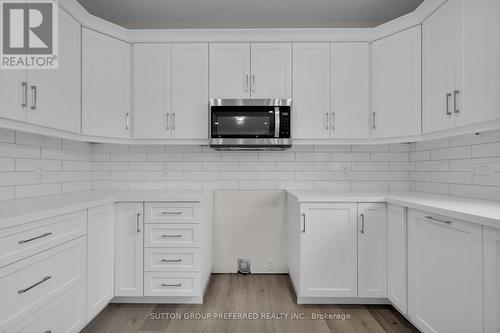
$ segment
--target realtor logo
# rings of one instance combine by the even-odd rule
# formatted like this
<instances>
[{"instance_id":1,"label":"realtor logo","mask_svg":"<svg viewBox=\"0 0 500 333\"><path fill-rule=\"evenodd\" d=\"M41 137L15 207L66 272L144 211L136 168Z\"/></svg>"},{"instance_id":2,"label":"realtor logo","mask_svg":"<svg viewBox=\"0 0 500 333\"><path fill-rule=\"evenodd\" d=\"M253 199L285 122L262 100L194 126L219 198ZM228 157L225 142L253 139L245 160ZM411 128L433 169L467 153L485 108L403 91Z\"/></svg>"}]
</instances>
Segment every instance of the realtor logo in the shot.
<instances>
[{"instance_id":1,"label":"realtor logo","mask_svg":"<svg viewBox=\"0 0 500 333\"><path fill-rule=\"evenodd\" d=\"M56 69L58 65L58 59L57 55L58 47L58 22L57 3L50 0L28 0L27 2L22 0L0 0L1 8L0 15L2 23L1 25L1 59L0 68L5 69Z\"/></svg>"}]
</instances>

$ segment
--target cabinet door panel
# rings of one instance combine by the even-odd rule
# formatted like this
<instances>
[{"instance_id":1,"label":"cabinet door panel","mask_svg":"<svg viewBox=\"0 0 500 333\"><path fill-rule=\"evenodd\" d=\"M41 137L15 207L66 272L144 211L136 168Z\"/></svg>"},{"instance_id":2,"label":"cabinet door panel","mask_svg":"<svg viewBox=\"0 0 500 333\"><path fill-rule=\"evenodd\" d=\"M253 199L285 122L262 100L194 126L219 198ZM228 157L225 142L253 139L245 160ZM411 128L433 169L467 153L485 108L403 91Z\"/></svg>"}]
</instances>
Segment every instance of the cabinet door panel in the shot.
<instances>
[{"instance_id":1,"label":"cabinet door panel","mask_svg":"<svg viewBox=\"0 0 500 333\"><path fill-rule=\"evenodd\" d=\"M173 137L177 139L207 139L208 133L208 44L174 44L172 47L172 87Z\"/></svg>"},{"instance_id":2,"label":"cabinet door panel","mask_svg":"<svg viewBox=\"0 0 500 333\"><path fill-rule=\"evenodd\" d=\"M143 252L144 240L143 203L120 203L116 205L115 218L115 296L143 296Z\"/></svg>"},{"instance_id":3,"label":"cabinet door panel","mask_svg":"<svg viewBox=\"0 0 500 333\"><path fill-rule=\"evenodd\" d=\"M251 46L251 94L252 98L260 99L265 98L290 98L292 94L292 45L289 43L253 43Z\"/></svg>"},{"instance_id":4,"label":"cabinet door panel","mask_svg":"<svg viewBox=\"0 0 500 333\"><path fill-rule=\"evenodd\" d=\"M372 137L377 138L402 137L420 135L421 131L421 27L417 26L376 41L372 45L372 110L375 114L372 126Z\"/></svg>"},{"instance_id":5,"label":"cabinet door panel","mask_svg":"<svg viewBox=\"0 0 500 333\"><path fill-rule=\"evenodd\" d=\"M455 88L456 54L456 0L451 0L446 3L430 16L423 24L423 85L424 89L423 94L424 101L423 110L423 131L426 133L453 128L455 125L455 117L453 107L453 93Z\"/></svg>"},{"instance_id":6,"label":"cabinet door panel","mask_svg":"<svg viewBox=\"0 0 500 333\"><path fill-rule=\"evenodd\" d=\"M83 47L82 52L82 134L93 136L124 138L130 137L130 104L130 44L84 28L82 34Z\"/></svg>"},{"instance_id":7,"label":"cabinet door panel","mask_svg":"<svg viewBox=\"0 0 500 333\"><path fill-rule=\"evenodd\" d=\"M330 136L329 122L330 104L330 45L327 43L294 43L293 48L294 59L293 64L293 128L292 137L295 139L328 139Z\"/></svg>"},{"instance_id":8,"label":"cabinet door panel","mask_svg":"<svg viewBox=\"0 0 500 333\"><path fill-rule=\"evenodd\" d=\"M357 297L357 291L357 247L356 204L309 204L301 206L301 213L305 215L304 228L300 236L301 252L300 256L301 270L301 283L300 292L302 297Z\"/></svg>"},{"instance_id":9,"label":"cabinet door panel","mask_svg":"<svg viewBox=\"0 0 500 333\"><path fill-rule=\"evenodd\" d=\"M171 138L171 96L172 92L171 87L171 44L138 44L134 46L134 66L133 70L134 94L134 137L144 139Z\"/></svg>"},{"instance_id":10,"label":"cabinet door panel","mask_svg":"<svg viewBox=\"0 0 500 333\"><path fill-rule=\"evenodd\" d=\"M27 70L14 70L0 69L0 117L13 120L23 121L27 121L27 97L28 91L27 74ZM26 99L26 106L22 105Z\"/></svg>"},{"instance_id":11,"label":"cabinet door panel","mask_svg":"<svg viewBox=\"0 0 500 333\"><path fill-rule=\"evenodd\" d=\"M500 331L500 319L498 314L500 313L500 230L486 227L484 229L484 312L484 333L495 333Z\"/></svg>"},{"instance_id":12,"label":"cabinet door panel","mask_svg":"<svg viewBox=\"0 0 500 333\"><path fill-rule=\"evenodd\" d=\"M387 297L387 262L386 264L387 246L386 203L360 203L358 206L359 222L358 227L358 297L372 297L383 298Z\"/></svg>"},{"instance_id":13,"label":"cabinet door panel","mask_svg":"<svg viewBox=\"0 0 500 333\"><path fill-rule=\"evenodd\" d=\"M407 237L406 207L392 205L388 205L387 228L387 262L388 298L402 313L407 314Z\"/></svg>"},{"instance_id":14,"label":"cabinet door panel","mask_svg":"<svg viewBox=\"0 0 500 333\"><path fill-rule=\"evenodd\" d=\"M423 332L482 332L483 328L482 229L480 225L468 223L409 209L408 218L408 313L414 324Z\"/></svg>"},{"instance_id":15,"label":"cabinet door panel","mask_svg":"<svg viewBox=\"0 0 500 333\"><path fill-rule=\"evenodd\" d=\"M210 45L210 98L250 98L250 44L246 43L214 43Z\"/></svg>"},{"instance_id":16,"label":"cabinet door panel","mask_svg":"<svg viewBox=\"0 0 500 333\"><path fill-rule=\"evenodd\" d=\"M331 137L342 139L366 139L370 137L370 48L368 43L332 43L331 48L331 66L332 70L331 79L331 109L333 113L331 116Z\"/></svg>"},{"instance_id":17,"label":"cabinet door panel","mask_svg":"<svg viewBox=\"0 0 500 333\"><path fill-rule=\"evenodd\" d=\"M52 70L28 70L28 81L30 86L36 86L36 109L30 109L35 103L30 97L28 109L28 121L35 124L47 127L63 130L74 133L80 133L81 103L80 95L81 89L81 28L78 22L76 21L62 9L59 9L59 52L58 59L59 65L58 69Z\"/></svg>"}]
</instances>

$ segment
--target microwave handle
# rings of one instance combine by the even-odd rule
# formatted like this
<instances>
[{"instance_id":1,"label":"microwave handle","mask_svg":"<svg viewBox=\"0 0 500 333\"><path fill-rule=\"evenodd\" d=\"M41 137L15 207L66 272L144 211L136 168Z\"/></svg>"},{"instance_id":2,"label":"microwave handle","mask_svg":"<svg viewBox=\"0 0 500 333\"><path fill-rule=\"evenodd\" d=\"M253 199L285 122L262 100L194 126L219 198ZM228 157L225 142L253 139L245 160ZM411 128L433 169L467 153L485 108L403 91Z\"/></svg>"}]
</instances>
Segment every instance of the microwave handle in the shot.
<instances>
[{"instance_id":1,"label":"microwave handle","mask_svg":"<svg viewBox=\"0 0 500 333\"><path fill-rule=\"evenodd\" d=\"M279 107L275 107L274 118L275 116L275 123L274 136L275 138L279 138L280 134L280 109Z\"/></svg>"}]
</instances>

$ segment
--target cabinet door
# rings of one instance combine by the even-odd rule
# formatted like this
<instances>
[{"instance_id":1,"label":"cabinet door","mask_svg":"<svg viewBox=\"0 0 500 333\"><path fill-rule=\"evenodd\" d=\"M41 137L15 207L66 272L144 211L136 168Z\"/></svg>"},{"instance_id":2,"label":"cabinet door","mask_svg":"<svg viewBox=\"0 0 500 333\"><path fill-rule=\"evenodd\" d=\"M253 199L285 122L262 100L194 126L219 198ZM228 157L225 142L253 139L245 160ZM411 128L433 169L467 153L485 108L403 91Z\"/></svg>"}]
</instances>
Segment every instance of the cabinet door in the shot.
<instances>
[{"instance_id":1,"label":"cabinet door","mask_svg":"<svg viewBox=\"0 0 500 333\"><path fill-rule=\"evenodd\" d=\"M455 87L456 57L456 15L457 1L451 0L444 4L423 23L423 97L424 101L423 110L423 132L428 133L455 127L455 117L453 107L453 95Z\"/></svg>"},{"instance_id":2,"label":"cabinet door","mask_svg":"<svg viewBox=\"0 0 500 333\"><path fill-rule=\"evenodd\" d=\"M289 43L253 43L251 46L251 96L256 99L279 98L290 98L292 95L292 45Z\"/></svg>"},{"instance_id":3,"label":"cabinet door","mask_svg":"<svg viewBox=\"0 0 500 333\"><path fill-rule=\"evenodd\" d=\"M134 137L142 139L158 139L171 137L171 103L172 99L171 78L171 44L136 44L133 49L134 53L133 68L134 106Z\"/></svg>"},{"instance_id":4,"label":"cabinet door","mask_svg":"<svg viewBox=\"0 0 500 333\"><path fill-rule=\"evenodd\" d=\"M330 136L329 122L330 106L330 47L329 43L294 43L293 48L294 59L293 64L293 111L292 115L293 119L293 128L292 137L295 139L328 139Z\"/></svg>"},{"instance_id":5,"label":"cabinet door","mask_svg":"<svg viewBox=\"0 0 500 333\"><path fill-rule=\"evenodd\" d=\"M300 297L357 297L357 247L356 204L307 204L300 207L303 220L302 231L300 235L300 278Z\"/></svg>"},{"instance_id":6,"label":"cabinet door","mask_svg":"<svg viewBox=\"0 0 500 333\"><path fill-rule=\"evenodd\" d=\"M250 98L250 44L246 43L214 43L210 45L210 87L209 89L211 98Z\"/></svg>"},{"instance_id":7,"label":"cabinet door","mask_svg":"<svg viewBox=\"0 0 500 333\"><path fill-rule=\"evenodd\" d=\"M366 139L370 137L370 49L369 43L331 43L331 67L332 71L331 78L331 137L342 139Z\"/></svg>"},{"instance_id":8,"label":"cabinet door","mask_svg":"<svg viewBox=\"0 0 500 333\"><path fill-rule=\"evenodd\" d=\"M172 47L172 125L173 137L177 139L208 139L208 44L174 44Z\"/></svg>"},{"instance_id":9,"label":"cabinet door","mask_svg":"<svg viewBox=\"0 0 500 333\"><path fill-rule=\"evenodd\" d=\"M62 9L59 9L59 53L58 57L59 65L58 69L52 70L28 70L28 79L30 91L29 96L30 96L28 108L28 121L34 124L66 131L74 133L80 133L81 104L80 94L81 90L81 28L78 22L76 21Z\"/></svg>"},{"instance_id":10,"label":"cabinet door","mask_svg":"<svg viewBox=\"0 0 500 333\"><path fill-rule=\"evenodd\" d=\"M26 121L27 119L28 91L27 74L27 70L5 69L0 69L0 117L6 119L22 121Z\"/></svg>"},{"instance_id":11,"label":"cabinet door","mask_svg":"<svg viewBox=\"0 0 500 333\"><path fill-rule=\"evenodd\" d=\"M482 232L482 226L409 209L408 214L408 313L413 323L423 332L483 332L483 327Z\"/></svg>"},{"instance_id":12,"label":"cabinet door","mask_svg":"<svg viewBox=\"0 0 500 333\"><path fill-rule=\"evenodd\" d=\"M387 249L387 230L386 207L386 203L360 203L358 206L358 271L358 297L364 297L387 298L387 265L386 261Z\"/></svg>"},{"instance_id":13,"label":"cabinet door","mask_svg":"<svg viewBox=\"0 0 500 333\"><path fill-rule=\"evenodd\" d=\"M372 137L377 138L402 137L420 135L421 131L421 26L416 26L372 43Z\"/></svg>"},{"instance_id":14,"label":"cabinet door","mask_svg":"<svg viewBox=\"0 0 500 333\"><path fill-rule=\"evenodd\" d=\"M401 206L393 205L388 205L387 220L387 271L388 293L388 297L392 304L404 314L407 314L407 233L406 208Z\"/></svg>"},{"instance_id":15,"label":"cabinet door","mask_svg":"<svg viewBox=\"0 0 500 333\"><path fill-rule=\"evenodd\" d=\"M459 57L459 66L463 75L458 77L457 87L459 91L458 102L457 126L462 126L485 122L500 118L500 112L498 106L498 97L500 90L500 1L496 0L477 0L473 1L461 0L455 0L459 7L457 11L460 16L460 24L457 29L459 34L459 49L457 53Z\"/></svg>"},{"instance_id":16,"label":"cabinet door","mask_svg":"<svg viewBox=\"0 0 500 333\"><path fill-rule=\"evenodd\" d=\"M500 332L500 320L499 316L500 310L500 230L484 227L484 293L484 333L495 333Z\"/></svg>"},{"instance_id":17,"label":"cabinet door","mask_svg":"<svg viewBox=\"0 0 500 333\"><path fill-rule=\"evenodd\" d=\"M114 296L114 231L115 233L114 204L93 208L88 210L87 240L87 282L87 318L90 320L102 310Z\"/></svg>"},{"instance_id":18,"label":"cabinet door","mask_svg":"<svg viewBox=\"0 0 500 333\"><path fill-rule=\"evenodd\" d=\"M130 45L114 38L83 28L82 34L82 131L84 135L121 138L130 138L131 119L130 110Z\"/></svg>"},{"instance_id":19,"label":"cabinet door","mask_svg":"<svg viewBox=\"0 0 500 333\"><path fill-rule=\"evenodd\" d=\"M115 213L115 296L143 296L143 246L144 242L143 231L144 224L143 219L143 203L117 203Z\"/></svg>"}]
</instances>

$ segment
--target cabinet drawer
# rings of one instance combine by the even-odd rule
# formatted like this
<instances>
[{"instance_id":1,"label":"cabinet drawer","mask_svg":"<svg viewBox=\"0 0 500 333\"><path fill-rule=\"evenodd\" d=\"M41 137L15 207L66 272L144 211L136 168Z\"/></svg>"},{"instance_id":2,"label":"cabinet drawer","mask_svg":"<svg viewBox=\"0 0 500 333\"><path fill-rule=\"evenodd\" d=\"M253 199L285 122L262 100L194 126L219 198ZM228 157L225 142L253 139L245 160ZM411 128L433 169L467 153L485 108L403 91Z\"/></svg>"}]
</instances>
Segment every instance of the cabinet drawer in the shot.
<instances>
[{"instance_id":1,"label":"cabinet drawer","mask_svg":"<svg viewBox=\"0 0 500 333\"><path fill-rule=\"evenodd\" d=\"M172 224L166 225L151 224L145 226L145 247L197 247L199 244L199 225Z\"/></svg>"},{"instance_id":2,"label":"cabinet drawer","mask_svg":"<svg viewBox=\"0 0 500 333\"><path fill-rule=\"evenodd\" d=\"M145 271L199 271L200 267L200 258L199 249L193 249L185 248L187 249L169 248L145 248L144 260L145 264L144 267Z\"/></svg>"},{"instance_id":3,"label":"cabinet drawer","mask_svg":"<svg viewBox=\"0 0 500 333\"><path fill-rule=\"evenodd\" d=\"M198 223L199 203L195 202L153 202L151 203L146 203L145 208L146 208L145 215L145 223Z\"/></svg>"},{"instance_id":4,"label":"cabinet drawer","mask_svg":"<svg viewBox=\"0 0 500 333\"><path fill-rule=\"evenodd\" d=\"M200 275L196 273L145 273L144 280L144 296L199 296L201 288L200 283Z\"/></svg>"},{"instance_id":5,"label":"cabinet drawer","mask_svg":"<svg viewBox=\"0 0 500 333\"><path fill-rule=\"evenodd\" d=\"M4 266L29 256L53 247L86 234L86 210L59 216L52 218L41 220L2 230L0 230L0 267Z\"/></svg>"},{"instance_id":6,"label":"cabinet drawer","mask_svg":"<svg viewBox=\"0 0 500 333\"><path fill-rule=\"evenodd\" d=\"M78 332L85 322L85 292L84 283L80 283L75 287L66 292L55 300L47 305L15 326L7 330L7 333L23 333L42 332L63 333Z\"/></svg>"},{"instance_id":7,"label":"cabinet drawer","mask_svg":"<svg viewBox=\"0 0 500 333\"><path fill-rule=\"evenodd\" d=\"M84 279L85 275L85 238L82 237L5 267L0 270L0 293L2 300L0 304L0 332L8 325L26 317Z\"/></svg>"}]
</instances>

